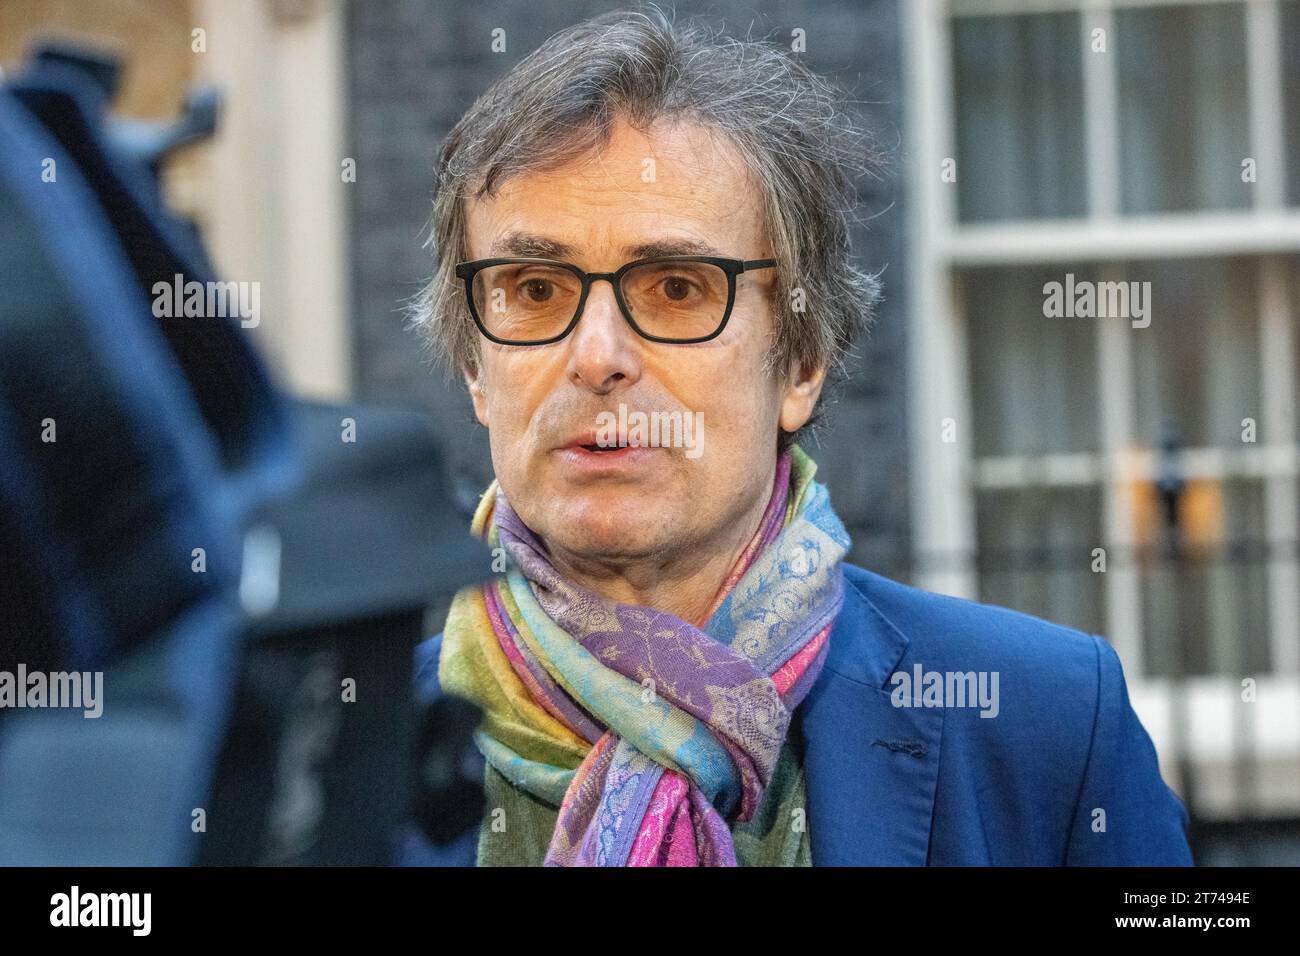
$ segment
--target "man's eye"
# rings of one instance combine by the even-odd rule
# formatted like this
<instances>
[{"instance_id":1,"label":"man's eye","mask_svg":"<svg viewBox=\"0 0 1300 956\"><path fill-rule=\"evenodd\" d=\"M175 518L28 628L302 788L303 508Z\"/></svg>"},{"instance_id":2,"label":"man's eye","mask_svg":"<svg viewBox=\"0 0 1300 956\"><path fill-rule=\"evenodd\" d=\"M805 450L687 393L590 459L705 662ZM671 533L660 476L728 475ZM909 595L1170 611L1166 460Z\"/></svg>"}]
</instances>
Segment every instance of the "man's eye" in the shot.
<instances>
[{"instance_id":1,"label":"man's eye","mask_svg":"<svg viewBox=\"0 0 1300 956\"><path fill-rule=\"evenodd\" d=\"M661 281L660 286L662 294L671 301L678 302L688 299L694 291L694 284L688 279L682 276L669 276Z\"/></svg>"},{"instance_id":2,"label":"man's eye","mask_svg":"<svg viewBox=\"0 0 1300 956\"><path fill-rule=\"evenodd\" d=\"M521 287L521 294L527 301L540 303L548 300L553 295L554 287L549 280L533 278L524 281Z\"/></svg>"}]
</instances>

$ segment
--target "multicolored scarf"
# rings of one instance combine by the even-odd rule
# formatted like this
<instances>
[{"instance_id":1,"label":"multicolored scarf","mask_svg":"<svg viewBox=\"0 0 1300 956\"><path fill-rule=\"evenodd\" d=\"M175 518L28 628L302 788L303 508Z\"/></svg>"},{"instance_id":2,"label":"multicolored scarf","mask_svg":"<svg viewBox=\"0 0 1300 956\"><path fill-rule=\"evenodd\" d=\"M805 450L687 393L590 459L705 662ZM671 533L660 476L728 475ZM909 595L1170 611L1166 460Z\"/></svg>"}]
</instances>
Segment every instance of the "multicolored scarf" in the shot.
<instances>
[{"instance_id":1,"label":"multicolored scarf","mask_svg":"<svg viewBox=\"0 0 1300 956\"><path fill-rule=\"evenodd\" d=\"M702 628L662 611L612 602L563 578L552 564L545 546L512 510L495 481L484 493L471 528L509 558L505 576L457 594L445 625L438 675L443 689L477 703L486 712L474 738L485 759L508 780L560 810L544 864L564 866L735 866L736 858L728 821L750 820L770 779L794 709L811 688L825 660L831 627L844 599L840 563L851 543L822 485L812 480L817 466L797 445L778 459L773 491L759 528L727 577Z\"/></svg>"}]
</instances>

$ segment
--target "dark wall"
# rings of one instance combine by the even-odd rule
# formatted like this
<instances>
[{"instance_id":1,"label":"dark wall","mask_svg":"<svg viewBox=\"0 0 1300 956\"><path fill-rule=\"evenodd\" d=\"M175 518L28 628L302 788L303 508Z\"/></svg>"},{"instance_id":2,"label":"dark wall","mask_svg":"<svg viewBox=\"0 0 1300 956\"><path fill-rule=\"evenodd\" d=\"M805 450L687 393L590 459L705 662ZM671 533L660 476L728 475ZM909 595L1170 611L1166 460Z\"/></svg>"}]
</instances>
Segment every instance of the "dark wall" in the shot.
<instances>
[{"instance_id":1,"label":"dark wall","mask_svg":"<svg viewBox=\"0 0 1300 956\"><path fill-rule=\"evenodd\" d=\"M491 476L486 432L475 421L462 385L423 363L414 333L406 331L402 303L417 292L432 266L423 242L430 208L432 163L444 135L478 94L555 30L621 4L524 0L454 3L443 0L369 0L348 5L351 149L358 166L352 206L356 384L360 397L418 401L429 408L453 464L463 505L470 506ZM819 441L807 445L855 542L854 561L887 574L906 577L908 530L904 329L904 198L901 193L900 38L898 0L833 0L826 2L678 3L678 19L698 12L733 34L776 35L788 43L793 27L805 30L808 64L847 85L859 111L894 163L882 180L863 182L864 203L854 244L866 269L882 269L885 298L872 334L856 346L852 379L829 412ZM507 52L490 52L491 30L506 30Z\"/></svg>"}]
</instances>

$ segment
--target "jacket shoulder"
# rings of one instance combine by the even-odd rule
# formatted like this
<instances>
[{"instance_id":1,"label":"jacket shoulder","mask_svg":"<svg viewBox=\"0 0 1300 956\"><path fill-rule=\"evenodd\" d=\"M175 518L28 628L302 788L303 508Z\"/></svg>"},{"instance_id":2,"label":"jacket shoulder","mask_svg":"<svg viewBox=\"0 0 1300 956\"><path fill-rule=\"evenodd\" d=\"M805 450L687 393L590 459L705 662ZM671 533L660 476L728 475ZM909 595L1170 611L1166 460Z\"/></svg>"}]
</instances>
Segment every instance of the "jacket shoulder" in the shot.
<instances>
[{"instance_id":1,"label":"jacket shoulder","mask_svg":"<svg viewBox=\"0 0 1300 956\"><path fill-rule=\"evenodd\" d=\"M892 627L908 639L908 659L935 662L935 666L973 664L999 666L1009 672L1027 671L1044 674L1081 667L1095 680L1098 672L1098 643L1106 644L1100 637L1007 608L923 590L846 563L845 570L846 583L882 626Z\"/></svg>"},{"instance_id":2,"label":"jacket shoulder","mask_svg":"<svg viewBox=\"0 0 1300 956\"><path fill-rule=\"evenodd\" d=\"M907 646L897 669L999 673L999 719L986 720L973 708L946 710L943 735L949 765L998 768L984 777L986 790L1003 794L997 812L984 811L983 834L1009 846L1037 827L1039 840L1067 864L1144 865L1191 865L1185 806L1163 781L1152 740L1132 707L1121 659L1105 639L1008 609L924 591L848 565L844 570L854 598L870 611L856 617L865 626L889 626L906 636ZM1108 827L1096 827L1099 808L1108 813Z\"/></svg>"},{"instance_id":3,"label":"jacket shoulder","mask_svg":"<svg viewBox=\"0 0 1300 956\"><path fill-rule=\"evenodd\" d=\"M1026 772L1025 787L1037 780L1051 788L1077 788L1088 757L1100 701L1118 692L1118 659L1102 638L1008 609L921 590L853 566L846 566L846 602L844 630L832 634L832 643L841 639L836 668L842 676L871 674L873 685L894 695L943 707L945 747L969 748L1002 765L1013 763ZM871 667L865 662L882 647L897 647L891 667ZM892 644L880 635L892 633ZM1116 668L1105 666L1113 658Z\"/></svg>"}]
</instances>

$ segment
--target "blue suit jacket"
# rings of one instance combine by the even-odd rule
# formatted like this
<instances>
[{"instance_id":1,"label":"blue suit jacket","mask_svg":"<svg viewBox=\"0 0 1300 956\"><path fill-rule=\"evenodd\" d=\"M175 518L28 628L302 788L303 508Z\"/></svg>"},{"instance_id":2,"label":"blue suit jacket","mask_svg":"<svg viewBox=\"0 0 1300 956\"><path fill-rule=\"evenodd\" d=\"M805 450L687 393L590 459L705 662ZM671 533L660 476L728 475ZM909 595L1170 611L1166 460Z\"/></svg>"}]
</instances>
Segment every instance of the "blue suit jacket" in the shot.
<instances>
[{"instance_id":1,"label":"blue suit jacket","mask_svg":"<svg viewBox=\"0 0 1300 956\"><path fill-rule=\"evenodd\" d=\"M807 817L814 865L1172 865L1191 866L1185 807L1162 780L1152 742L1130 705L1120 661L1107 641L1016 612L917 590L847 564L845 604L833 628L825 668L793 716L800 726L807 787ZM895 672L914 675L917 664L925 671L998 673L998 714L983 718L979 706L895 706ZM410 836L402 860L407 864L474 865L475 833L440 851ZM422 698L436 697L439 635L419 646L416 672Z\"/></svg>"}]
</instances>

